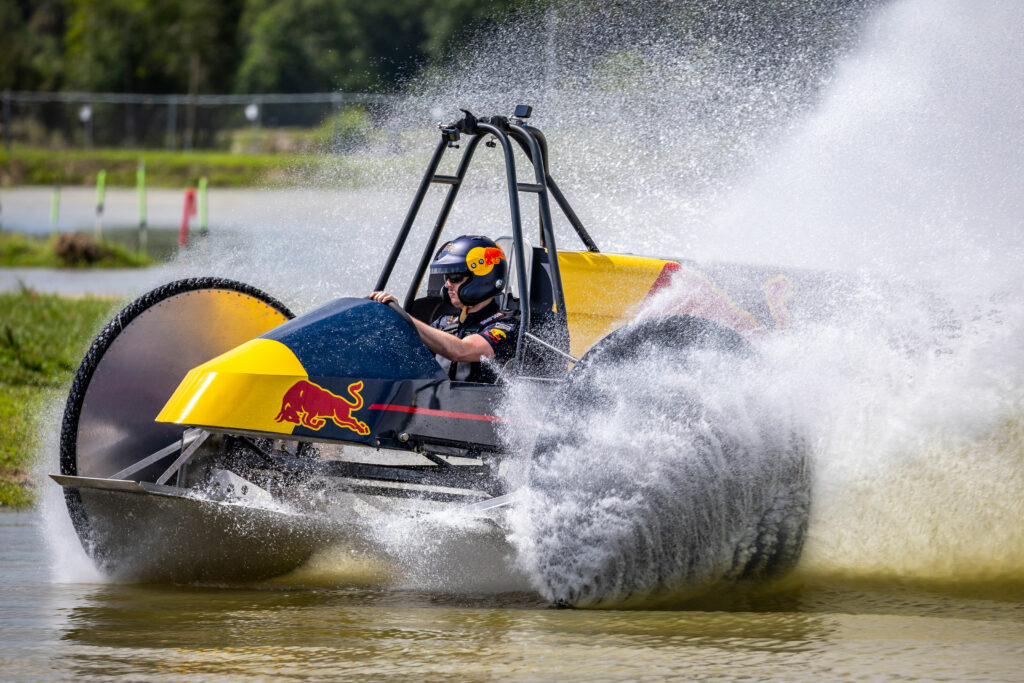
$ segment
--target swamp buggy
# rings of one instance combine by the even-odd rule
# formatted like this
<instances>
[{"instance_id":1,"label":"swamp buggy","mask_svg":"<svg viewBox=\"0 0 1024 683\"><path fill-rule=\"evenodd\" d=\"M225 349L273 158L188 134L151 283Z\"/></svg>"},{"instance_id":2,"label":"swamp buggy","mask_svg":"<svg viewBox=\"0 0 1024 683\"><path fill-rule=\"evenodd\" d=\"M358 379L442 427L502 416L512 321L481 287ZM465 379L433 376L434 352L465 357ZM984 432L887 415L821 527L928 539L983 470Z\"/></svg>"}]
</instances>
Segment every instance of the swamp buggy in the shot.
<instances>
[{"instance_id":1,"label":"swamp buggy","mask_svg":"<svg viewBox=\"0 0 1024 683\"><path fill-rule=\"evenodd\" d=\"M527 123L531 108L520 105L513 116L475 117L469 113L445 126L374 289L385 290L429 187L440 184L448 189L405 295L404 306L344 297L296 318L282 302L246 284L217 278L182 279L149 292L123 309L92 343L74 379L62 425L59 476L70 517L86 551L101 569L120 580L220 581L261 579L289 572L325 544L351 540L352 525L337 522L343 511L369 506L376 510L459 508L489 519L500 530L497 512L516 498L495 470L504 455L497 409L510 381L546 386L552 401L585 400L587 367L626 355L650 339L681 352L697 347L741 355L752 353L750 341L767 328L785 326L791 280L778 272L749 268L711 272L679 259L601 253L550 174L547 142L541 131ZM515 355L494 385L452 381L418 337L410 316L430 323L443 312L440 277L426 274L479 143L499 147L506 169L511 235L498 240L511 267L499 304L520 317ZM803 520L792 529L786 548L750 564L781 569L795 561L803 534ZM583 250L558 250L552 220L552 200L583 244ZM538 243L533 245L523 232L520 195L536 195ZM665 305L664 314L633 320L640 308L670 285L681 293ZM443 155L462 149L454 176L437 173ZM517 172L517 159L525 159L531 177L524 181ZM725 294L730 281L744 284Z\"/></svg>"}]
</instances>

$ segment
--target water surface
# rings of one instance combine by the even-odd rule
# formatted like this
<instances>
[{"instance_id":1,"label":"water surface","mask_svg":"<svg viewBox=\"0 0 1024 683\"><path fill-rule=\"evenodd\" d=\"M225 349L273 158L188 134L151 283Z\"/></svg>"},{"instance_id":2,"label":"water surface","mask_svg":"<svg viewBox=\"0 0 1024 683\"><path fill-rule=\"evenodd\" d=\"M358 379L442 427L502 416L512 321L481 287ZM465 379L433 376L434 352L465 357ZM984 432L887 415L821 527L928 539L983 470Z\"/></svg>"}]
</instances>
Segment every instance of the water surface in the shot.
<instances>
[{"instance_id":1,"label":"water surface","mask_svg":"<svg viewBox=\"0 0 1024 683\"><path fill-rule=\"evenodd\" d=\"M1024 604L1019 600L945 596L934 591L903 588L897 582L868 589L848 587L800 587L709 605L662 611L569 610L552 608L531 594L443 595L362 585L319 587L203 587L54 582L37 513L4 513L0 515L0 614L0 669L4 680L129 678L136 680L196 679L210 676L311 678L372 676L489 679L632 679L667 676L714 680L739 677L760 680L899 678L910 680L1024 680Z\"/></svg>"}]
</instances>

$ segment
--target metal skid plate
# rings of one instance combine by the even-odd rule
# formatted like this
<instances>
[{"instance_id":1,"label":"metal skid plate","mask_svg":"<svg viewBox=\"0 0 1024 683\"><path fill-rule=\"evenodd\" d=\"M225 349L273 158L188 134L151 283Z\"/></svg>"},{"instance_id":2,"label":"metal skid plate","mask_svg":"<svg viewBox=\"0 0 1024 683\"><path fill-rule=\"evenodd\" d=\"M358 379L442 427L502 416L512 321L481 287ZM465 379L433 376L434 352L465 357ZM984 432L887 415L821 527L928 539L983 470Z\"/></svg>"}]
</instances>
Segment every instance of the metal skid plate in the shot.
<instances>
[{"instance_id":1,"label":"metal skid plate","mask_svg":"<svg viewBox=\"0 0 1024 683\"><path fill-rule=\"evenodd\" d=\"M98 566L115 580L130 581L216 582L258 580L286 573L300 564L332 538L329 525L314 517L301 515L275 508L269 500L262 506L229 501L217 501L188 495L185 489L141 482L69 476L53 476L54 480L78 498L78 508L89 512L89 535L82 542Z\"/></svg>"}]
</instances>

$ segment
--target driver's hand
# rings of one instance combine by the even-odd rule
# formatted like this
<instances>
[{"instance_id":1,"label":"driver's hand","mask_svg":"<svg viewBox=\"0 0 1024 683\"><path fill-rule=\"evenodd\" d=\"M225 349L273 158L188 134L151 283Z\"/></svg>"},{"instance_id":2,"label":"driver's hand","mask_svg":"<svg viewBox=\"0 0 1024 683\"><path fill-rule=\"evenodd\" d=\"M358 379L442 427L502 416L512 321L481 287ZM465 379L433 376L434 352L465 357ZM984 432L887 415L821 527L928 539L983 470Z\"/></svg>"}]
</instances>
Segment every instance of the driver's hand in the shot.
<instances>
[{"instance_id":1,"label":"driver's hand","mask_svg":"<svg viewBox=\"0 0 1024 683\"><path fill-rule=\"evenodd\" d=\"M396 297L387 292L381 291L375 291L368 297L372 300L382 303L386 304L392 301L396 302L398 301Z\"/></svg>"}]
</instances>

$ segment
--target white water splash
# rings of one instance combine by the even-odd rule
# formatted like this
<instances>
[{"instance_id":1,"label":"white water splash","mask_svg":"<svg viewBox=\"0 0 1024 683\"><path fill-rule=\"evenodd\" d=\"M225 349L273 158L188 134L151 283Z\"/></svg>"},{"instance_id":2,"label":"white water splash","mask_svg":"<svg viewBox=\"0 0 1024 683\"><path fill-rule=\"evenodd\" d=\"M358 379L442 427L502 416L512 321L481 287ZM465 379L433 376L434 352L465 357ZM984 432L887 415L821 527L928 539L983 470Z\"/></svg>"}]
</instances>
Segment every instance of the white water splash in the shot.
<instances>
[{"instance_id":1,"label":"white water splash","mask_svg":"<svg viewBox=\"0 0 1024 683\"><path fill-rule=\"evenodd\" d=\"M724 197L689 256L867 271L816 285L812 277L794 291L794 328L758 343L773 384L760 387L761 411L793 414L812 445L812 513L800 574L835 579L849 577L938 581L1021 580L1024 563L1024 466L1021 427L1024 410L1024 313L1021 281L1024 205L1017 188L1024 155L1022 11L1016 3L910 2L888 6L876 17L860 50L840 65L819 106L795 125L737 189ZM525 508L517 530L523 559L538 587L551 595L618 596L664 588L666 575L683 587L709 577L697 570L709 555L732 547L706 548L699 521L730 503L713 490L722 473L702 473L704 488L648 473L674 472L692 465L694 455L677 440L689 431L687 419L666 413L671 425L650 424L618 406L581 420L587 438L555 459L566 488L555 501L543 490L543 504ZM643 396L634 383L652 379L684 392L690 377L664 374L657 365L638 378L608 378L627 395ZM744 393L743 382L724 378L690 390L712 404ZM629 553L668 525L678 531L677 546L645 557ZM749 414L718 417L737 440L764 422ZM758 471L756 441L748 461L752 475ZM606 485L604 496L594 500L590 486ZM608 494L611 479L629 495ZM673 502L685 492L693 508ZM560 551L572 559L551 566ZM745 492L757 494L752 477Z\"/></svg>"},{"instance_id":2,"label":"white water splash","mask_svg":"<svg viewBox=\"0 0 1024 683\"><path fill-rule=\"evenodd\" d=\"M40 500L38 504L41 511L41 530L51 558L51 580L56 583L99 583L107 580L87 555L74 529L65 504L63 490L50 479L49 474L60 473L59 454L60 425L63 415L64 401L49 405L45 414L39 421L40 429L34 475Z\"/></svg>"},{"instance_id":3,"label":"white water splash","mask_svg":"<svg viewBox=\"0 0 1024 683\"><path fill-rule=\"evenodd\" d=\"M790 356L792 391L807 401L806 421L818 434L813 514L802 570L809 574L950 581L999 578L1022 579L1024 531L1018 521L1024 511L1024 448L1020 430L1024 415L1024 311L1020 264L1024 262L1024 200L1016 188L1024 170L1024 47L1019 40L1024 18L1020 3L908 2L895 3L876 16L861 51L842 64L822 103L735 195L716 226L740 256L841 269L869 268L876 274L856 291L857 309L799 331L771 351L781 361Z\"/></svg>"},{"instance_id":4,"label":"white water splash","mask_svg":"<svg viewBox=\"0 0 1024 683\"><path fill-rule=\"evenodd\" d=\"M697 345L697 351L685 352L651 327L624 342L628 357L619 361L594 358L590 367L577 371L577 384L548 406L527 482L528 496L512 518L513 541L520 550L520 560L545 598L579 605L651 599L703 590L721 581L770 576L789 567L798 556L806 523L809 488L805 442L786 410L787 398L771 385L770 372L757 360Z\"/></svg>"},{"instance_id":5,"label":"white water splash","mask_svg":"<svg viewBox=\"0 0 1024 683\"><path fill-rule=\"evenodd\" d=\"M479 114L508 113L517 102L535 104L534 121L551 140L553 173L603 250L824 268L847 272L849 286L794 293L793 330L758 343L770 375L754 373L744 384L723 378L711 392L688 385L689 379L645 370L670 392L695 392L736 430L726 435L758 457L762 427L780 412L807 435L813 474L811 523L799 571L807 575L942 579L1019 577L1024 555L1021 415L1024 410L1024 313L1020 305L1024 207L1018 187L1024 170L1023 11L1016 1L905 0L883 6L860 34L857 12L807 4L809 15L770 50L758 36L758 21L718 16L703 29L680 25L641 4L619 3L590 22L573 2L504 27L461 54L456 65L419 81L391 119L393 138L417 150L417 170L436 139L426 128L466 107ZM381 192L368 202L361 193L340 192L333 207L274 216L274 230L253 233L244 247L218 248L189 267L255 282L302 311L331 296L358 294L370 286L419 179L390 141L377 148ZM584 573L542 576L535 552L544 543L568 553L585 541L591 570L624 547L600 546L606 526L630 542L637 530L659 528L665 509L692 513L724 503L719 497L679 499L689 424L661 423L624 405L621 411L591 418L597 450L559 456L596 510L604 484L630 477L648 487L606 498L607 515L586 520L588 534L575 538L578 507L526 507L516 529L521 562L537 586L556 584L583 592ZM458 574L444 571L462 552L434 551L432 533L455 545L476 532L454 521L443 530L381 517L377 538L430 586L459 590ZM490 172L474 175L450 221L450 232L508 233L500 170L492 156ZM689 540L650 561L644 571L617 572L616 595L643 593L677 579ZM508 411L539 419L537 397L513 391ZM720 547L699 546L696 576L710 577ZM507 463L511 482L524 479L525 458ZM560 246L578 243L561 222ZM526 456L533 442L515 442ZM630 378L608 379L630 389ZM810 316L797 316L800 300Z\"/></svg>"}]
</instances>

